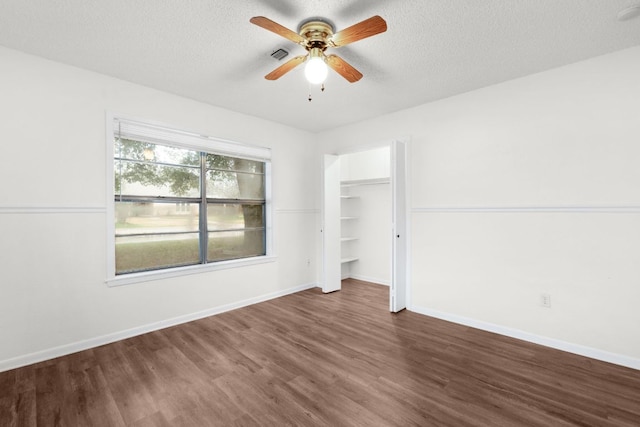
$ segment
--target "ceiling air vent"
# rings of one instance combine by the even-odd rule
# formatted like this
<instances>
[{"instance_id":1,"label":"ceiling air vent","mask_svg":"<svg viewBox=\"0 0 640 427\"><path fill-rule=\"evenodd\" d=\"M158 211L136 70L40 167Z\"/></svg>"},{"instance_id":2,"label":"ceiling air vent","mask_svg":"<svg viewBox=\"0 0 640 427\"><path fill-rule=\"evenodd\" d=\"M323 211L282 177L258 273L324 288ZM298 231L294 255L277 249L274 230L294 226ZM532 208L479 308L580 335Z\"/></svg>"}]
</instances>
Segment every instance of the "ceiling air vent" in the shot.
<instances>
[{"instance_id":1,"label":"ceiling air vent","mask_svg":"<svg viewBox=\"0 0 640 427\"><path fill-rule=\"evenodd\" d=\"M286 57L289 53L288 51L283 48L278 48L271 53L271 57L272 57L279 61Z\"/></svg>"}]
</instances>

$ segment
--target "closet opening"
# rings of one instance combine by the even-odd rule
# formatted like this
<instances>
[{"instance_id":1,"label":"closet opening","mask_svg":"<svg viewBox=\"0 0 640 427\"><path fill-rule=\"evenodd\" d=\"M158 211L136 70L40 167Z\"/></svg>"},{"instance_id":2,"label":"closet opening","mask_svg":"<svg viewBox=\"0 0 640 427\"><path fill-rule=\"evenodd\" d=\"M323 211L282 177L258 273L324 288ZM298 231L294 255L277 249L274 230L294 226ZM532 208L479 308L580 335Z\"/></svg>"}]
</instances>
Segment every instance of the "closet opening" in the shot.
<instances>
[{"instance_id":1,"label":"closet opening","mask_svg":"<svg viewBox=\"0 0 640 427\"><path fill-rule=\"evenodd\" d=\"M336 155L326 155L324 161L323 250L322 288L325 293L337 291L341 289L341 280L349 278L389 286L389 311L396 312L406 308L407 281L406 267L407 242L406 223L406 142L393 141L384 145Z\"/></svg>"}]
</instances>

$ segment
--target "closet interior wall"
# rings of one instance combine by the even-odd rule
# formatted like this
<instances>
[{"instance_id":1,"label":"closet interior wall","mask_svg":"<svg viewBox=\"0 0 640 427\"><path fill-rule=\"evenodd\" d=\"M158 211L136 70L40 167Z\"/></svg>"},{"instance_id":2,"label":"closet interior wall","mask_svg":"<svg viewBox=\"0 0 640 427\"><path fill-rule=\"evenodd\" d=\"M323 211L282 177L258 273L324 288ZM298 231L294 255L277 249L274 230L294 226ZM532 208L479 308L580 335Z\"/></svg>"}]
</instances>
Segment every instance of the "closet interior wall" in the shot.
<instances>
[{"instance_id":1,"label":"closet interior wall","mask_svg":"<svg viewBox=\"0 0 640 427\"><path fill-rule=\"evenodd\" d=\"M342 265L341 270L342 278L353 278L390 286L391 278L391 214L390 155L389 146L376 149L340 155L341 173L341 253Z\"/></svg>"}]
</instances>

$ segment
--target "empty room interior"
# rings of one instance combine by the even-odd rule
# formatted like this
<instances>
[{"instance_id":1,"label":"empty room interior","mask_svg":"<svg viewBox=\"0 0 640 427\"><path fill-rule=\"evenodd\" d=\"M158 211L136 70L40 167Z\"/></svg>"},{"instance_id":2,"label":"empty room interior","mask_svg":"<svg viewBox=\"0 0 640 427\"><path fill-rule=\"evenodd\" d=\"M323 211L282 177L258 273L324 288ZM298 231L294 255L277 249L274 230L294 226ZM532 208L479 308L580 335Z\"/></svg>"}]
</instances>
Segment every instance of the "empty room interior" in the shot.
<instances>
[{"instance_id":1,"label":"empty room interior","mask_svg":"<svg viewBox=\"0 0 640 427\"><path fill-rule=\"evenodd\" d=\"M2 0L0 10L0 426L412 425L433 426L640 426L640 2L636 0L410 0L246 1Z\"/></svg>"}]
</instances>

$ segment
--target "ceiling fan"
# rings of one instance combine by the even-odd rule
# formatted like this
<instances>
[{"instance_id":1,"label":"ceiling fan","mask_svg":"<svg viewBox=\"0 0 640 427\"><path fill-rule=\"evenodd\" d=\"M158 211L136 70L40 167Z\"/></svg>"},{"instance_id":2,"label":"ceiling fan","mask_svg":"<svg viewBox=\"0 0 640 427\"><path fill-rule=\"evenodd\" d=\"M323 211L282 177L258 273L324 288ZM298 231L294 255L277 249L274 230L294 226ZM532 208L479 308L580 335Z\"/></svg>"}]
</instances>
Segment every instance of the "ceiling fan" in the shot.
<instances>
[{"instance_id":1,"label":"ceiling fan","mask_svg":"<svg viewBox=\"0 0 640 427\"><path fill-rule=\"evenodd\" d=\"M304 47L309 52L305 55L296 56L265 76L266 80L276 80L302 63L307 62L305 69L305 75L308 81L313 84L322 84L327 76L327 65L351 83L357 82L364 75L339 56L333 54L325 55L326 48L338 48L386 31L387 25L384 19L377 15L335 33L333 25L319 17L303 22L298 33L291 30L263 16L257 16L250 19L251 23L277 34Z\"/></svg>"}]
</instances>

